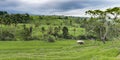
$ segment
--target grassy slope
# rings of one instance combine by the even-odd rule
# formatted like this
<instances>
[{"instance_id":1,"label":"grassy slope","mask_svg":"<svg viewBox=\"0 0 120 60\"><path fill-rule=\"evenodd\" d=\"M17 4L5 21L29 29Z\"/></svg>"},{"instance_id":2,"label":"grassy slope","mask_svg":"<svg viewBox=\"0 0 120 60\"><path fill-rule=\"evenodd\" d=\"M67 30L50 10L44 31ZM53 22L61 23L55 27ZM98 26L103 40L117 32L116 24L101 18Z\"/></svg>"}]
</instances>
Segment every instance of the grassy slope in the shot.
<instances>
[{"instance_id":1,"label":"grassy slope","mask_svg":"<svg viewBox=\"0 0 120 60\"><path fill-rule=\"evenodd\" d=\"M23 24L18 24L16 28L15 29L14 25L9 26L5 25L2 25L2 29L3 28L2 30L7 30L8 31L13 32L11 33L15 34L15 38L19 40L21 40L21 35L20 35L23 30ZM40 25L40 26L35 28L34 26L36 26L32 24L30 25L31 24L26 24L27 27L33 26L33 29L32 36L36 37L41 38L42 34L43 35L41 31L41 28L44 27L46 31L45 30L44 34L48 34L46 33L50 30L48 29L50 26L54 29L55 26L51 25ZM69 32L70 35L75 36L76 36L76 37L80 35L84 35L85 31L83 28L76 27L68 26ZM61 26L61 30L60 30L59 34L62 34L62 27L64 26ZM74 32L74 27L76 30L75 35ZM58 26L57 25L57 27L58 27ZM16 31L15 32L15 30L16 30ZM0 30L0 31L1 31L1 30Z\"/></svg>"},{"instance_id":2,"label":"grassy slope","mask_svg":"<svg viewBox=\"0 0 120 60\"><path fill-rule=\"evenodd\" d=\"M54 43L50 43L42 41L14 41L10 42L8 41L4 42L0 42L0 60L117 60L116 58L119 53L120 41L116 41L112 42L110 41L106 43L108 44L102 44L102 42L96 41L96 44L95 41L86 41L85 45L80 45L76 44L76 41L74 40L68 40L66 41L57 41Z\"/></svg>"},{"instance_id":3,"label":"grassy slope","mask_svg":"<svg viewBox=\"0 0 120 60\"><path fill-rule=\"evenodd\" d=\"M75 20L77 19L73 18L69 18L68 20L62 19L56 19L52 18L54 19L48 19L50 18L40 20L38 17L39 16L31 16L33 17L33 21L29 22L31 23L26 24L26 25L29 29L31 25L33 28L32 36L35 37L39 38L40 40L42 38L43 34L41 30L42 27L44 27L46 31L45 30L44 34L47 34L48 30L49 32L49 27L53 27L51 28L54 29L54 27L59 27L60 25L61 29L59 33L60 34L62 34L62 28L65 26L67 26L69 30L69 34L75 37L79 36L80 35L84 35L85 31L83 28L80 28L80 24L75 23ZM15 24L9 25L2 25L2 31L6 30L14 34L15 36L15 40L19 40L17 41L23 40L21 36L21 32L25 31L24 30L23 24L21 23L22 24L18 24L16 28L14 25ZM70 25L70 20L72 20L72 24L74 25ZM46 25L46 23L50 23L50 25ZM38 27L35 27L36 24L38 24ZM74 29L76 29L76 32L74 32ZM0 30L1 32L1 28Z\"/></svg>"}]
</instances>

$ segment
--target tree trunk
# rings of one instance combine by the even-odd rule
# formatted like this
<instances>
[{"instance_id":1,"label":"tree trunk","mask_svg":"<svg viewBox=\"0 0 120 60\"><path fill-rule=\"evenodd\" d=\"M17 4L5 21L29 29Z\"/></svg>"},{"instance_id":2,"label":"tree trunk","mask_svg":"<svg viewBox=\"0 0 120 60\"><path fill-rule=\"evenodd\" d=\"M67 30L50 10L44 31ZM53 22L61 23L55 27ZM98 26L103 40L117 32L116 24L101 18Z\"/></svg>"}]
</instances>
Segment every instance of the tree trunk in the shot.
<instances>
[{"instance_id":1,"label":"tree trunk","mask_svg":"<svg viewBox=\"0 0 120 60\"><path fill-rule=\"evenodd\" d=\"M106 22L105 34L103 35L102 40L105 45L105 42L109 29L108 23Z\"/></svg>"},{"instance_id":2,"label":"tree trunk","mask_svg":"<svg viewBox=\"0 0 120 60\"><path fill-rule=\"evenodd\" d=\"M100 38L105 45L105 40L102 35L103 35L102 32L101 27L100 30Z\"/></svg>"},{"instance_id":3,"label":"tree trunk","mask_svg":"<svg viewBox=\"0 0 120 60\"><path fill-rule=\"evenodd\" d=\"M106 44L105 39L103 36L101 39L105 45L105 42Z\"/></svg>"}]
</instances>

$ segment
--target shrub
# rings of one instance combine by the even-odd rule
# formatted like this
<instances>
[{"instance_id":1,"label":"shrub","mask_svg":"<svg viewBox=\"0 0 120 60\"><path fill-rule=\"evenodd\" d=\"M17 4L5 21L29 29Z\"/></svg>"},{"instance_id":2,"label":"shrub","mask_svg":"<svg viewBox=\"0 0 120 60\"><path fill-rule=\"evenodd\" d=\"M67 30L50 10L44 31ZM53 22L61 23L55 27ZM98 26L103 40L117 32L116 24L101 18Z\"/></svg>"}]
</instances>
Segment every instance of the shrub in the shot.
<instances>
[{"instance_id":1,"label":"shrub","mask_svg":"<svg viewBox=\"0 0 120 60\"><path fill-rule=\"evenodd\" d=\"M3 31L0 35L0 37L2 41L6 41L13 40L15 36L14 35L14 34L8 31Z\"/></svg>"},{"instance_id":2,"label":"shrub","mask_svg":"<svg viewBox=\"0 0 120 60\"><path fill-rule=\"evenodd\" d=\"M45 31L45 27L42 27L41 30L44 34Z\"/></svg>"},{"instance_id":3,"label":"shrub","mask_svg":"<svg viewBox=\"0 0 120 60\"><path fill-rule=\"evenodd\" d=\"M58 27L56 27L55 26L53 35L56 37L58 37L59 34L57 33L60 31Z\"/></svg>"},{"instance_id":4,"label":"shrub","mask_svg":"<svg viewBox=\"0 0 120 60\"><path fill-rule=\"evenodd\" d=\"M54 32L53 27L50 26L48 29L47 35L48 34L49 35L53 35L53 30Z\"/></svg>"},{"instance_id":5,"label":"shrub","mask_svg":"<svg viewBox=\"0 0 120 60\"><path fill-rule=\"evenodd\" d=\"M63 27L62 32L63 30L63 38L67 38L69 33L68 32L68 28L67 27Z\"/></svg>"},{"instance_id":6,"label":"shrub","mask_svg":"<svg viewBox=\"0 0 120 60\"><path fill-rule=\"evenodd\" d=\"M28 40L34 40L34 37L32 37L32 32L33 28L31 27L29 28L25 28L21 33L21 37L22 35L23 39Z\"/></svg>"},{"instance_id":7,"label":"shrub","mask_svg":"<svg viewBox=\"0 0 120 60\"><path fill-rule=\"evenodd\" d=\"M59 34L58 37L59 38L63 38L63 34Z\"/></svg>"},{"instance_id":8,"label":"shrub","mask_svg":"<svg viewBox=\"0 0 120 60\"><path fill-rule=\"evenodd\" d=\"M51 35L49 35L47 40L49 41L47 42L55 42L55 37Z\"/></svg>"},{"instance_id":9,"label":"shrub","mask_svg":"<svg viewBox=\"0 0 120 60\"><path fill-rule=\"evenodd\" d=\"M50 25L49 21L48 23L47 21L46 25Z\"/></svg>"}]
</instances>

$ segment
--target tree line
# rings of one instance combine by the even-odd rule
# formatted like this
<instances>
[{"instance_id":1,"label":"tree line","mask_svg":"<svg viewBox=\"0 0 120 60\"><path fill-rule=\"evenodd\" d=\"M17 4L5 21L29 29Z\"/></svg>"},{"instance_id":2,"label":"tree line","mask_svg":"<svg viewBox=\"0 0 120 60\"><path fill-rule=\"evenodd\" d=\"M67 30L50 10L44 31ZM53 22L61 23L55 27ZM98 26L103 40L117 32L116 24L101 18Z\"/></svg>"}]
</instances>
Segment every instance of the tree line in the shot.
<instances>
[{"instance_id":1,"label":"tree line","mask_svg":"<svg viewBox=\"0 0 120 60\"><path fill-rule=\"evenodd\" d=\"M27 14L10 14L6 11L0 11L0 24L3 24L8 25L13 24L17 25L19 23L26 23L30 22L31 19L32 21L32 17L30 17L30 15L26 13Z\"/></svg>"}]
</instances>

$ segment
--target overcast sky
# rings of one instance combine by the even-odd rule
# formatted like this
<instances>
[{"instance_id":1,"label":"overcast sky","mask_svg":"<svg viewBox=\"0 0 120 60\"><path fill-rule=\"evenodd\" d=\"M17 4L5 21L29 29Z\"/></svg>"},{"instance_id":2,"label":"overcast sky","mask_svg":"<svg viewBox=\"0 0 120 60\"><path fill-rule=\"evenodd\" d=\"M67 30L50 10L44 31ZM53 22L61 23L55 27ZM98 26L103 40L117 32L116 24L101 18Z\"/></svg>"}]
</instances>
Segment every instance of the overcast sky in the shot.
<instances>
[{"instance_id":1,"label":"overcast sky","mask_svg":"<svg viewBox=\"0 0 120 60\"><path fill-rule=\"evenodd\" d=\"M10 13L26 13L38 15L60 15L75 16L85 16L85 11L92 9L101 9L103 10L107 8L118 7L120 7L120 0L0 0L0 10L4 10L9 12Z\"/></svg>"}]
</instances>

